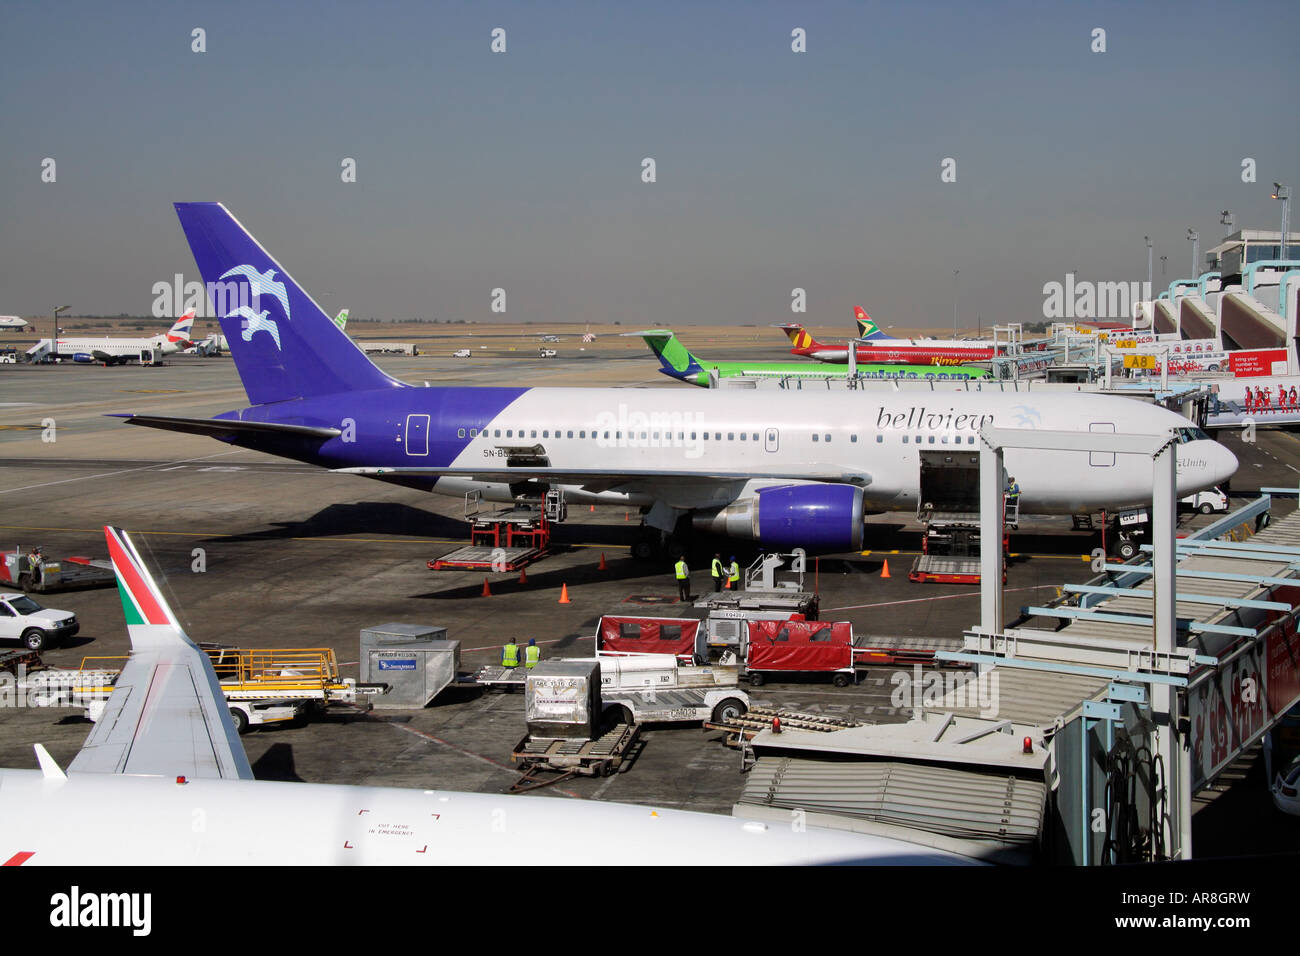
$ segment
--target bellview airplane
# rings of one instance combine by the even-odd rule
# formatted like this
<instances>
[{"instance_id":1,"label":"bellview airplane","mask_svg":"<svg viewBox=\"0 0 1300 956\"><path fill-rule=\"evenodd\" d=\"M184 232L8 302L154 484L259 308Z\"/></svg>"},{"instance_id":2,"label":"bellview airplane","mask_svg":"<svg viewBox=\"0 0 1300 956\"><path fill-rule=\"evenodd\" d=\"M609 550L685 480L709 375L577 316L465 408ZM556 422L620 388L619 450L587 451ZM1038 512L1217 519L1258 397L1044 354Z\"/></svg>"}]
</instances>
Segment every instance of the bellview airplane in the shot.
<instances>
[{"instance_id":1,"label":"bellview airplane","mask_svg":"<svg viewBox=\"0 0 1300 956\"><path fill-rule=\"evenodd\" d=\"M105 528L133 650L84 746L63 771L41 745L35 747L40 770L0 770L0 815L23 823L0 830L0 865L517 865L541 861L549 865L704 864L787 864L962 865L974 860L905 840L809 826L804 829L718 815L585 800L255 780L210 660L185 634L129 537L118 529Z\"/></svg>"},{"instance_id":2,"label":"bellview airplane","mask_svg":"<svg viewBox=\"0 0 1300 956\"><path fill-rule=\"evenodd\" d=\"M697 386L708 387L711 373L715 371L720 379L738 376L829 378L845 378L849 367L809 361L798 363L784 362L780 363L735 361L727 362L708 361L695 357L670 330L648 330L625 335L640 335L661 362L661 373ZM857 366L857 376L868 379L901 380L955 381L988 378L991 374L989 370L972 366L946 367L926 367L915 365L868 364Z\"/></svg>"},{"instance_id":3,"label":"bellview airplane","mask_svg":"<svg viewBox=\"0 0 1300 956\"><path fill-rule=\"evenodd\" d=\"M960 340L902 340L879 338L865 344L859 344L856 349L857 363L881 363L927 365L960 365L966 363L987 361L995 357L996 351L991 343L965 343ZM823 362L846 364L848 360L848 344L828 344L819 342L801 325L792 323L780 326L792 343L791 353L816 359Z\"/></svg>"},{"instance_id":4,"label":"bellview airplane","mask_svg":"<svg viewBox=\"0 0 1300 956\"><path fill-rule=\"evenodd\" d=\"M56 340L55 352L58 356L80 363L101 363L107 365L122 364L139 359L142 351L153 349L164 355L175 353L191 346L190 336L196 312L191 310L177 320L168 332L147 338L104 337L96 338L60 338Z\"/></svg>"},{"instance_id":5,"label":"bellview airplane","mask_svg":"<svg viewBox=\"0 0 1300 956\"><path fill-rule=\"evenodd\" d=\"M978 429L988 421L1003 427L1177 435L1179 496L1219 484L1237 469L1234 455L1168 409L1127 399L1082 393L916 392L879 388L836 393L732 390L409 386L378 369L224 207L216 203L179 203L177 213L207 287L233 279L250 284L255 308L241 307L220 320L251 405L207 419L123 414L130 424L208 435L230 444L455 497L479 490L485 500L508 502L558 487L571 503L642 507L647 528L667 534L692 525L762 542L765 547L831 553L860 548L865 511L916 509L921 449L976 449ZM1072 452L1007 450L1005 461L1022 488L1020 513L1082 513L1151 503L1151 465L1133 457Z\"/></svg>"}]
</instances>

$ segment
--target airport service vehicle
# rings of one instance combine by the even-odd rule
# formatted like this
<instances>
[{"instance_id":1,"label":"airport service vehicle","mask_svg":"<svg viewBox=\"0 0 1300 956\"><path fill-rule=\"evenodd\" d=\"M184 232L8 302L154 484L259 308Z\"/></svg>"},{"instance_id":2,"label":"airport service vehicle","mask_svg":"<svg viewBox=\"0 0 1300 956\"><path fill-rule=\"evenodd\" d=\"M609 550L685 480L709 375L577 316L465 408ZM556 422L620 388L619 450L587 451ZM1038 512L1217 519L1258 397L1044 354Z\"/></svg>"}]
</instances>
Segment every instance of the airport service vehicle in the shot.
<instances>
[{"instance_id":1,"label":"airport service vehicle","mask_svg":"<svg viewBox=\"0 0 1300 956\"><path fill-rule=\"evenodd\" d=\"M311 709L322 710L334 704L354 705L368 696L382 694L384 685L358 683L355 678L342 677L332 648L281 649L242 649L219 646L202 647L210 660L237 731L241 736L253 726L295 720ZM68 694L85 707L88 720L97 721L104 712L114 687L129 657L85 657L77 669L47 669L28 677L28 692L38 689L52 695Z\"/></svg>"},{"instance_id":2,"label":"airport service vehicle","mask_svg":"<svg viewBox=\"0 0 1300 956\"><path fill-rule=\"evenodd\" d=\"M28 650L39 651L52 644L74 636L79 630L79 624L73 612L45 608L25 594L0 591L0 640L20 641Z\"/></svg>"},{"instance_id":3,"label":"airport service vehicle","mask_svg":"<svg viewBox=\"0 0 1300 956\"><path fill-rule=\"evenodd\" d=\"M561 492L547 490L538 508L528 501L517 501L511 508L483 511L482 491L466 492L464 516L470 523L471 544L426 562L429 570L479 571L501 573L519 571L549 553L552 523L561 523L567 515L567 508Z\"/></svg>"},{"instance_id":4,"label":"airport service vehicle","mask_svg":"<svg viewBox=\"0 0 1300 956\"><path fill-rule=\"evenodd\" d=\"M553 349L541 348L539 350L539 354L541 358L548 358L557 356L557 351Z\"/></svg>"},{"instance_id":5,"label":"airport service vehicle","mask_svg":"<svg viewBox=\"0 0 1300 956\"><path fill-rule=\"evenodd\" d=\"M661 373L699 387L709 387L714 376L720 379L740 376L780 378L791 377L826 378L845 378L849 367L808 361L798 363L732 362L705 361L694 355L668 330L647 330L637 333L625 333L642 337L661 362ZM894 365L858 365L856 371L858 378L877 380L926 380L937 381L983 379L991 376L990 370L974 366L941 367L898 364Z\"/></svg>"},{"instance_id":6,"label":"airport service vehicle","mask_svg":"<svg viewBox=\"0 0 1300 956\"><path fill-rule=\"evenodd\" d=\"M467 348L462 348L454 352L452 357L461 358L467 358L471 356L471 350Z\"/></svg>"},{"instance_id":7,"label":"airport service vehicle","mask_svg":"<svg viewBox=\"0 0 1300 956\"><path fill-rule=\"evenodd\" d=\"M120 365L132 362L143 364L156 364L164 356L180 352L193 344L190 339L195 313L191 310L177 320L166 333L146 338L104 337L90 338L57 338L50 349L50 340L44 340L32 349L29 354L40 351L57 360L67 360L85 364Z\"/></svg>"},{"instance_id":8,"label":"airport service vehicle","mask_svg":"<svg viewBox=\"0 0 1300 956\"><path fill-rule=\"evenodd\" d=\"M1276 774L1275 778L1270 790L1275 807L1282 812L1295 816L1300 816L1300 756L1296 756L1286 768Z\"/></svg>"},{"instance_id":9,"label":"airport service vehicle","mask_svg":"<svg viewBox=\"0 0 1300 956\"><path fill-rule=\"evenodd\" d=\"M0 364L18 364L17 353L15 349L4 349L0 351Z\"/></svg>"},{"instance_id":10,"label":"airport service vehicle","mask_svg":"<svg viewBox=\"0 0 1300 956\"><path fill-rule=\"evenodd\" d=\"M729 862L748 864L815 863L970 864L968 858L891 838L811 827L801 833L751 820L644 806L438 791L255 780L209 659L187 638L129 538L116 528L106 530L133 647L101 717L66 771L38 744L38 770L0 769L0 815L24 823L0 831L0 863L7 865L324 865L417 865L514 864L541 857L556 865L625 863L663 853L681 865ZM206 827L192 826L193 808L204 807ZM519 833L528 833L527 846L520 848ZM511 825L498 825L503 811Z\"/></svg>"},{"instance_id":11,"label":"airport service vehicle","mask_svg":"<svg viewBox=\"0 0 1300 956\"><path fill-rule=\"evenodd\" d=\"M856 362L861 363L877 363L931 365L957 365L989 361L997 355L997 349L991 344L964 344L959 340L887 340L856 345ZM800 324L786 324L780 326L792 343L791 353L812 358L819 361L845 364L848 360L848 344L827 344L819 342Z\"/></svg>"},{"instance_id":12,"label":"airport service vehicle","mask_svg":"<svg viewBox=\"0 0 1300 956\"><path fill-rule=\"evenodd\" d=\"M57 590L111 585L115 581L111 563L82 556L71 556L58 561L42 561L39 574L33 574L27 552L19 548L12 551L0 552L0 582L20 587L24 591L47 592Z\"/></svg>"},{"instance_id":13,"label":"airport service vehicle","mask_svg":"<svg viewBox=\"0 0 1300 956\"><path fill-rule=\"evenodd\" d=\"M783 622L766 620L748 621L746 638L740 652L741 670L752 686L761 686L774 675L815 674L829 674L835 686L844 687L855 682L855 652L852 625L847 622L812 622L791 619Z\"/></svg>"},{"instance_id":14,"label":"airport service vehicle","mask_svg":"<svg viewBox=\"0 0 1300 956\"><path fill-rule=\"evenodd\" d=\"M1217 487L1200 491L1192 495L1180 499L1180 504L1207 515L1216 512L1226 512L1229 508L1229 498L1220 488Z\"/></svg>"},{"instance_id":15,"label":"airport service vehicle","mask_svg":"<svg viewBox=\"0 0 1300 956\"><path fill-rule=\"evenodd\" d=\"M916 516L922 527L921 553L914 562L908 576L912 582L980 584L980 513L978 495L979 455L970 451L921 451L921 482ZM1009 552L1009 529L1018 526L1018 502L1004 501L1000 541L1003 554L1003 584L1006 580L1006 563Z\"/></svg>"},{"instance_id":16,"label":"airport service vehicle","mask_svg":"<svg viewBox=\"0 0 1300 956\"><path fill-rule=\"evenodd\" d=\"M607 721L617 713L625 723L697 722L709 720L724 720L743 715L749 708L749 696L738 689L739 670L736 666L683 664L674 654L635 653L607 651L597 654L600 673L600 696Z\"/></svg>"},{"instance_id":17,"label":"airport service vehicle","mask_svg":"<svg viewBox=\"0 0 1300 956\"><path fill-rule=\"evenodd\" d=\"M261 317L255 324L237 311L220 318L251 405L207 419L124 413L129 424L207 435L227 443L417 489L458 496L479 489L487 501L539 500L546 490L560 490L570 503L642 508L644 527L657 540L701 528L763 543L764 547L836 553L860 548L865 510L915 510L921 448L975 446L981 426L1177 435L1179 493L1186 495L1224 480L1236 470L1236 458L1181 416L1157 406L1104 395L955 392L926 396L882 390L829 395L728 390L408 386L375 367L220 203L179 203L176 209L204 280L249 283ZM1023 487L1022 512L1064 514L1150 504L1150 467L1133 456L1009 449L1005 463Z\"/></svg>"}]
</instances>

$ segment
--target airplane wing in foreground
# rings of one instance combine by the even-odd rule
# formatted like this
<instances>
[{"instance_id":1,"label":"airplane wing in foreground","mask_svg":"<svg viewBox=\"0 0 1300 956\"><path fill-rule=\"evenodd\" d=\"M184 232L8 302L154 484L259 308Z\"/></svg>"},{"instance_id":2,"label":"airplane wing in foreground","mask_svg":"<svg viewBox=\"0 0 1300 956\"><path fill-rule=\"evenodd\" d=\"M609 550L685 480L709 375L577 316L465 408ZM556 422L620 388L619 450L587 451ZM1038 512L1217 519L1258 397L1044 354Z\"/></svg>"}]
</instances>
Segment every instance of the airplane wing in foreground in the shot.
<instances>
[{"instance_id":1,"label":"airplane wing in foreground","mask_svg":"<svg viewBox=\"0 0 1300 956\"><path fill-rule=\"evenodd\" d=\"M209 659L184 633L127 535L118 529L104 528L131 639L132 653L118 678L105 710L67 771L216 778L254 779L250 766Z\"/></svg>"}]
</instances>

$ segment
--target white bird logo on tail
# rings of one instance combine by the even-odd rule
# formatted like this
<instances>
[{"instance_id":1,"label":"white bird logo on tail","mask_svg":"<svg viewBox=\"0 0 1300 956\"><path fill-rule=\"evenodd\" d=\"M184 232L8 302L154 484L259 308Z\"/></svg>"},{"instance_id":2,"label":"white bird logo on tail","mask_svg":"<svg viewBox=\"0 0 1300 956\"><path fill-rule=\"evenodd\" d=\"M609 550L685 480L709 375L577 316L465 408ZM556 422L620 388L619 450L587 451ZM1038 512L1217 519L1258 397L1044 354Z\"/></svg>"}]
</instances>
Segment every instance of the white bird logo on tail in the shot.
<instances>
[{"instance_id":1,"label":"white bird logo on tail","mask_svg":"<svg viewBox=\"0 0 1300 956\"><path fill-rule=\"evenodd\" d=\"M245 306L241 306L232 311L227 317L240 316L246 320L240 334L245 342L250 341L254 333L258 331L266 331L271 335L276 344L277 349L281 348L277 323L267 318L268 312L264 310L260 314Z\"/></svg>"},{"instance_id":2,"label":"white bird logo on tail","mask_svg":"<svg viewBox=\"0 0 1300 956\"><path fill-rule=\"evenodd\" d=\"M230 269L219 278L224 279L234 276L242 276L248 281L255 303L259 304L260 296L267 292L280 302L286 322L290 317L290 309L285 284L275 280L276 273L273 269L262 273L251 265L246 264ZM246 323L241 334L244 341L250 341L254 333L260 330L268 332L276 343L276 348L280 349L280 339L278 326L275 320L267 318L269 313L266 309L258 313L246 306L241 306L228 313L226 317L239 316L245 319Z\"/></svg>"}]
</instances>

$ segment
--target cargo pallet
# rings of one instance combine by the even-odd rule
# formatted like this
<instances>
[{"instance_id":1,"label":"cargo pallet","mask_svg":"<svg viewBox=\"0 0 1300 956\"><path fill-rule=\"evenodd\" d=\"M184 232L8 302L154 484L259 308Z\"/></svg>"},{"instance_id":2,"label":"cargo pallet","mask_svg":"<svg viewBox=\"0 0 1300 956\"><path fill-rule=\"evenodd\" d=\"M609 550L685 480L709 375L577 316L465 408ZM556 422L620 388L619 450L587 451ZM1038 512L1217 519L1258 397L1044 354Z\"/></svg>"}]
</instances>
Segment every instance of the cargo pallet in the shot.
<instances>
[{"instance_id":1,"label":"cargo pallet","mask_svg":"<svg viewBox=\"0 0 1300 956\"><path fill-rule=\"evenodd\" d=\"M640 732L640 725L620 723L596 739L535 739L527 735L516 745L511 756L512 761L521 764L523 771L520 777L510 788L510 793L518 793L551 785L577 775L592 776L607 776L616 772L630 756ZM544 773L559 774L551 779L542 779Z\"/></svg>"},{"instance_id":2,"label":"cargo pallet","mask_svg":"<svg viewBox=\"0 0 1300 956\"><path fill-rule=\"evenodd\" d=\"M0 672L5 672L17 676L20 667L25 668L28 672L39 669L44 666L39 652L24 650L6 652L0 652Z\"/></svg>"}]
</instances>

